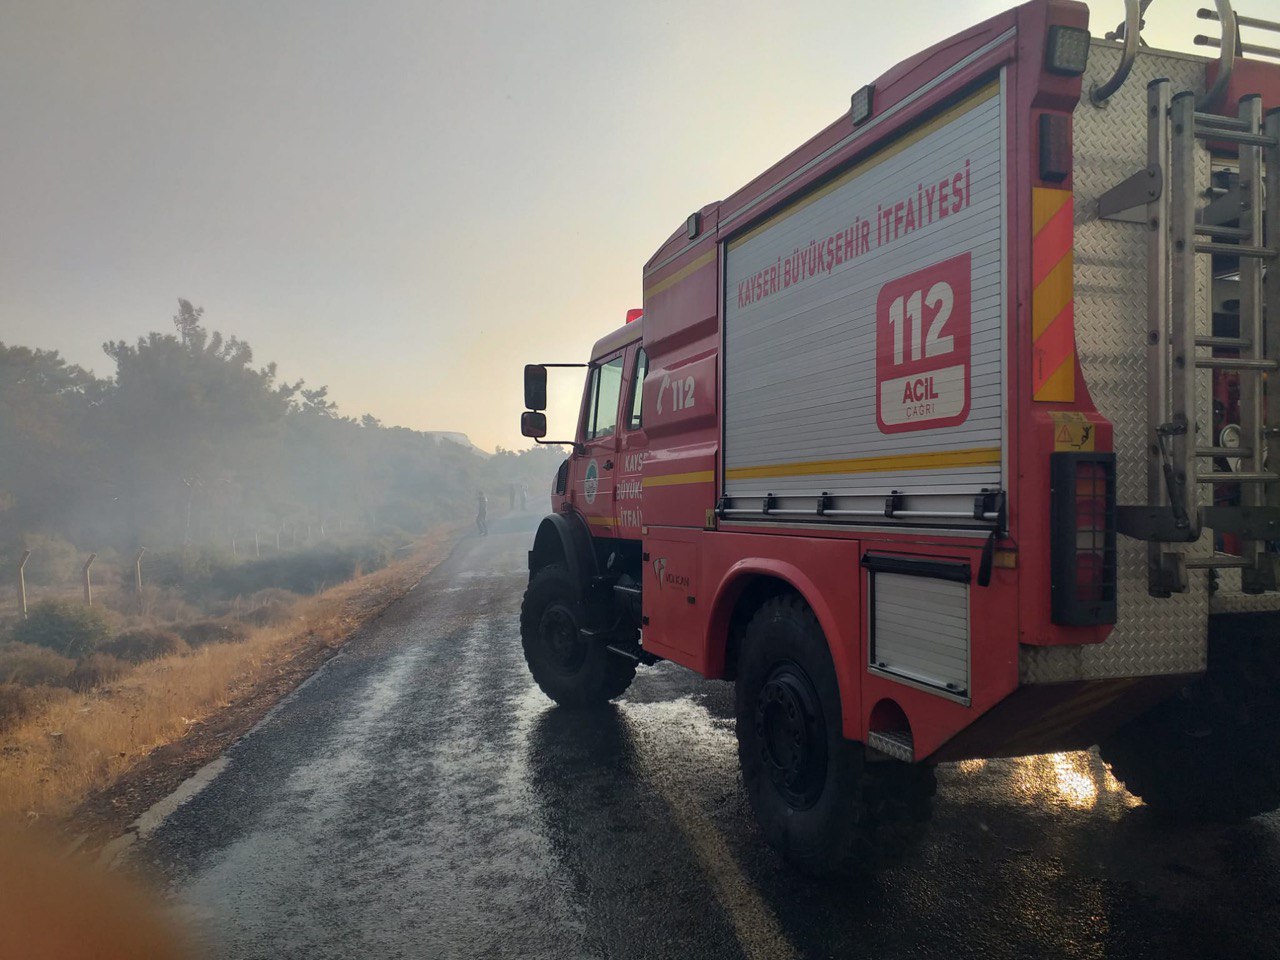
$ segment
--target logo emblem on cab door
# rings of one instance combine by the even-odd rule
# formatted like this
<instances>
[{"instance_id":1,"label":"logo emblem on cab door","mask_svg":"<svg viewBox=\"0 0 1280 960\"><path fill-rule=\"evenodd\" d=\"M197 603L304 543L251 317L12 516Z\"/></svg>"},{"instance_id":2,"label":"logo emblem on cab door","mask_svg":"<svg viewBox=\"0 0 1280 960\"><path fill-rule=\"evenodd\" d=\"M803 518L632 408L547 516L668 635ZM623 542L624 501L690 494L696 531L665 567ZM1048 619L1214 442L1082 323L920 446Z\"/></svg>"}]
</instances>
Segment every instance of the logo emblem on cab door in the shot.
<instances>
[{"instance_id":1,"label":"logo emblem on cab door","mask_svg":"<svg viewBox=\"0 0 1280 960\"><path fill-rule=\"evenodd\" d=\"M652 565L659 590L662 587L667 560L663 556L653 560Z\"/></svg>"},{"instance_id":2,"label":"logo emblem on cab door","mask_svg":"<svg viewBox=\"0 0 1280 960\"><path fill-rule=\"evenodd\" d=\"M599 469L595 460L591 460L587 466L584 481L584 496L588 504L593 504L597 496L599 484Z\"/></svg>"}]
</instances>

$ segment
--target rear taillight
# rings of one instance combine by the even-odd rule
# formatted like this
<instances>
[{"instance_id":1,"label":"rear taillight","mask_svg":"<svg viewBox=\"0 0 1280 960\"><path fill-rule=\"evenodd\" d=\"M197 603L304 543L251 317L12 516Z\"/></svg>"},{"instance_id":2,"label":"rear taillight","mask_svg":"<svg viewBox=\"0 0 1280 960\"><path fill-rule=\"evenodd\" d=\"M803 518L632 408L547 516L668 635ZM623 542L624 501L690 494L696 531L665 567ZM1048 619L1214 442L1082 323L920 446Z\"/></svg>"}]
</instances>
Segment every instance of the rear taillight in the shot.
<instances>
[{"instance_id":1,"label":"rear taillight","mask_svg":"<svg viewBox=\"0 0 1280 960\"><path fill-rule=\"evenodd\" d=\"M1071 118L1067 114L1045 113L1040 116L1038 125L1039 173L1042 180L1052 183L1060 183L1066 180L1072 170Z\"/></svg>"},{"instance_id":2,"label":"rear taillight","mask_svg":"<svg viewBox=\"0 0 1280 960\"><path fill-rule=\"evenodd\" d=\"M1110 453L1081 453L1064 452L1051 454L1051 533L1052 619L1056 624L1080 626L1116 623L1115 456Z\"/></svg>"}]
</instances>

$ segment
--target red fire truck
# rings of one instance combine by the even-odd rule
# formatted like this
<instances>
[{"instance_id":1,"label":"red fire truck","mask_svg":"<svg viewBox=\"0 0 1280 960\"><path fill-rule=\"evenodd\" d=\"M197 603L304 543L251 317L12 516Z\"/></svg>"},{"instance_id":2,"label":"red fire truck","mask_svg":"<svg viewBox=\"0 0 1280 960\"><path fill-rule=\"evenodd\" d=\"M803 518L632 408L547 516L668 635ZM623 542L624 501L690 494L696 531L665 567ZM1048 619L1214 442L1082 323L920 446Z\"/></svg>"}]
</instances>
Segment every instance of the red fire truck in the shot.
<instances>
[{"instance_id":1,"label":"red fire truck","mask_svg":"<svg viewBox=\"0 0 1280 960\"><path fill-rule=\"evenodd\" d=\"M520 628L530 671L545 692L564 706L598 705L624 692L639 665L665 659L735 684L740 766L763 835L788 859L815 873L867 870L896 856L928 816L937 762L1098 746L1117 777L1152 807L1183 818L1244 818L1280 805L1280 474L1266 447L1280 429L1280 331L1280 69L1264 39L1280 25L1237 15L1226 0L1200 14L1221 27L1209 59L1156 50L1140 41L1144 4L1133 0L1117 30L1091 38L1087 7L1071 0L1031 0L904 61L852 94L850 111L738 191L693 213L643 268L643 313L597 342L591 354L575 439L532 547ZM546 365L526 367L525 436L546 438Z\"/></svg>"}]
</instances>

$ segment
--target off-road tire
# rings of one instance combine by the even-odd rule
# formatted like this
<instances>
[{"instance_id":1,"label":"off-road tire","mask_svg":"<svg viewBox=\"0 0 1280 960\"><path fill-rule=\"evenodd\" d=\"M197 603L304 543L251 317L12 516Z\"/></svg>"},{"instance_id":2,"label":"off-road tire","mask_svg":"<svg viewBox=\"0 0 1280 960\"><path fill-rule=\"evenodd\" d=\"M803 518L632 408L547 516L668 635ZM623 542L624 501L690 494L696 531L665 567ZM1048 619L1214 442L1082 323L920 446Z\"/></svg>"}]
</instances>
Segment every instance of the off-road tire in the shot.
<instances>
[{"instance_id":1,"label":"off-road tire","mask_svg":"<svg viewBox=\"0 0 1280 960\"><path fill-rule=\"evenodd\" d=\"M599 706L620 695L627 689L635 676L636 665L633 660L607 650L602 640L582 636L580 631L585 622L584 613L573 581L564 565L558 563L542 567L532 577L523 598L520 621L523 652L530 671L538 685L551 699L565 707L584 707Z\"/></svg>"},{"instance_id":2,"label":"off-road tire","mask_svg":"<svg viewBox=\"0 0 1280 960\"><path fill-rule=\"evenodd\" d=\"M886 759L869 760L862 744L843 738L837 679L823 632L810 608L796 595L783 595L766 602L747 625L738 665L736 703L739 758L747 794L765 839L790 863L816 876L862 876L897 861L921 835L931 813L935 782L933 768ZM805 745L788 753L786 743L798 735Z\"/></svg>"},{"instance_id":3,"label":"off-road tire","mask_svg":"<svg viewBox=\"0 0 1280 960\"><path fill-rule=\"evenodd\" d=\"M1214 628L1210 642L1207 674L1100 742L1100 753L1120 782L1155 812L1174 820L1198 822L1236 822L1280 807L1280 639L1271 622L1233 618Z\"/></svg>"}]
</instances>

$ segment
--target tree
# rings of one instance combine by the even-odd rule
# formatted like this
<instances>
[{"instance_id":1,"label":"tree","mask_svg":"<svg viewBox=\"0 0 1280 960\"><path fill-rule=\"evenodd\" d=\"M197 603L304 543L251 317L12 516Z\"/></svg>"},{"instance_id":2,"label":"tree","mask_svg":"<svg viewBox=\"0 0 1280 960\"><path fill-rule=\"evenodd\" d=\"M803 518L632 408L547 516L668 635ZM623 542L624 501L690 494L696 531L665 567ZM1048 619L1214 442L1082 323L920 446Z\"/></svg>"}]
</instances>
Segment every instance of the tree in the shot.
<instances>
[{"instance_id":1,"label":"tree","mask_svg":"<svg viewBox=\"0 0 1280 960\"><path fill-rule=\"evenodd\" d=\"M106 381L66 362L55 352L0 345L0 545L18 549L25 534L60 539L75 553L141 547L156 552L191 544L229 549L232 538L312 523L315 532L340 520L345 528L391 534L414 533L469 511L477 488L505 489L508 483L525 483L535 495L547 489L563 452L545 447L484 457L472 447L401 427L385 427L374 416L342 417L325 387L280 381L275 364L257 366L248 342L207 329L204 310L180 298L173 331L102 344L115 366L115 378Z\"/></svg>"}]
</instances>

